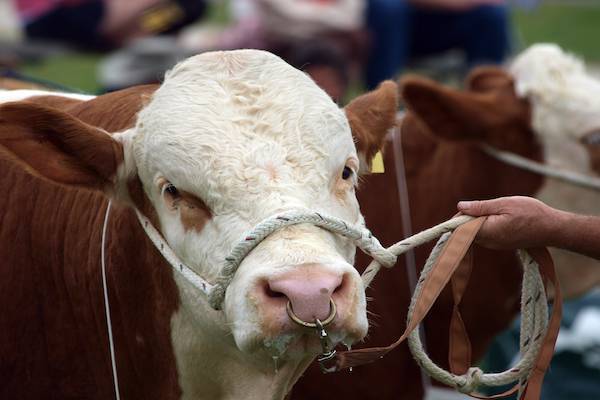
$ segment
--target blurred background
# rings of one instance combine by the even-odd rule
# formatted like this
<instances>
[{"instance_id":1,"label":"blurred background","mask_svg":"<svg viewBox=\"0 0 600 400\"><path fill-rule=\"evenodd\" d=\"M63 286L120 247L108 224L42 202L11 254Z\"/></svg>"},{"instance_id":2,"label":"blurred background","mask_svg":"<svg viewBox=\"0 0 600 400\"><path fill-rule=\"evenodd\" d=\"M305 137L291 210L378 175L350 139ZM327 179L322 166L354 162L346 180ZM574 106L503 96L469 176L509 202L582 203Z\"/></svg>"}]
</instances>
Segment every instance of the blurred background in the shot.
<instances>
[{"instance_id":1,"label":"blurred background","mask_svg":"<svg viewBox=\"0 0 600 400\"><path fill-rule=\"evenodd\" d=\"M480 63L500 63L534 42L554 42L584 58L589 65L600 64L600 47L597 43L600 32L600 0L512 0L427 0L423 1L385 0L53 0L0 0L0 67L4 76L22 74L87 93L99 93L141 83L160 81L164 71L180 59L202 51L243 47L264 48L280 54L290 63L305 70L337 100L343 103L346 99L386 78L391 78L407 70L423 73L448 83L459 82L471 66ZM482 35L486 49L471 40ZM310 14L320 7L319 16ZM312 8L299 3L316 4Z\"/></svg>"}]
</instances>

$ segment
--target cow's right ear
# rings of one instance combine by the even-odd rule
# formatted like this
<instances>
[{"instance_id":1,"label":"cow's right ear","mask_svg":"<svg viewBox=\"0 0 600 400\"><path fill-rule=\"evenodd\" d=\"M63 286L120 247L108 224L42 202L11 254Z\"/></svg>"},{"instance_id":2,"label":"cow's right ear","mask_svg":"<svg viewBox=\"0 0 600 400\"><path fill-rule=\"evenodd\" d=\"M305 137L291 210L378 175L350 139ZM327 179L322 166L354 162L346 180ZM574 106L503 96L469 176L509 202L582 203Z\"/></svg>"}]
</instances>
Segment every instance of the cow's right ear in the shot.
<instances>
[{"instance_id":1,"label":"cow's right ear","mask_svg":"<svg viewBox=\"0 0 600 400\"><path fill-rule=\"evenodd\" d=\"M106 132L96 127L89 125L66 113L52 108L22 101L0 105L0 145L9 150L26 170L35 175L59 184L109 191L114 187L118 168L124 160L123 146Z\"/></svg>"},{"instance_id":2,"label":"cow's right ear","mask_svg":"<svg viewBox=\"0 0 600 400\"><path fill-rule=\"evenodd\" d=\"M400 94L409 111L413 113L426 124L433 134L450 140L481 139L482 127L490 125L501 118L491 112L496 110L492 100L483 94L471 92L464 92L449 88L429 79L415 76L407 76L401 80Z\"/></svg>"}]
</instances>

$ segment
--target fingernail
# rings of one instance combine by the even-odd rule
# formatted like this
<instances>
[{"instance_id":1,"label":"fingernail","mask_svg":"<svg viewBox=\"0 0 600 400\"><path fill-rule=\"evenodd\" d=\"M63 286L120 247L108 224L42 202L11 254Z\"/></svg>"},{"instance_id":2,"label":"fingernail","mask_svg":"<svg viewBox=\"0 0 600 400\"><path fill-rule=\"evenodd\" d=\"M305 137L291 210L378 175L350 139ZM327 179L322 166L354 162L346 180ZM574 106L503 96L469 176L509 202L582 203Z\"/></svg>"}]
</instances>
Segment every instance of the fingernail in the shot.
<instances>
[{"instance_id":1,"label":"fingernail","mask_svg":"<svg viewBox=\"0 0 600 400\"><path fill-rule=\"evenodd\" d=\"M467 201L460 201L458 204L458 209L465 210L469 209L471 207L472 203L473 202Z\"/></svg>"}]
</instances>

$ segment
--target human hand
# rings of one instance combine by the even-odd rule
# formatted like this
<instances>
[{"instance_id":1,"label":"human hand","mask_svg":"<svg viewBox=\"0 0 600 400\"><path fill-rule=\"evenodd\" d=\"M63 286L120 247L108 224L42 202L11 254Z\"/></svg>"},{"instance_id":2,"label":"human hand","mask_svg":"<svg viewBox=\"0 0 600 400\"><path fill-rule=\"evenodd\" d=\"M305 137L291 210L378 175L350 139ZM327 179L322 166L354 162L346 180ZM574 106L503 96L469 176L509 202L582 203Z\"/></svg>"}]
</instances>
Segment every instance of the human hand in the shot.
<instances>
[{"instance_id":1,"label":"human hand","mask_svg":"<svg viewBox=\"0 0 600 400\"><path fill-rule=\"evenodd\" d=\"M464 214L472 216L489 216L476 237L476 242L488 248L501 249L513 249L546 246L552 245L552 233L560 226L561 212L550 207L538 200L530 197L514 196L516 197L506 197L485 201L465 201L459 202L457 208Z\"/></svg>"}]
</instances>

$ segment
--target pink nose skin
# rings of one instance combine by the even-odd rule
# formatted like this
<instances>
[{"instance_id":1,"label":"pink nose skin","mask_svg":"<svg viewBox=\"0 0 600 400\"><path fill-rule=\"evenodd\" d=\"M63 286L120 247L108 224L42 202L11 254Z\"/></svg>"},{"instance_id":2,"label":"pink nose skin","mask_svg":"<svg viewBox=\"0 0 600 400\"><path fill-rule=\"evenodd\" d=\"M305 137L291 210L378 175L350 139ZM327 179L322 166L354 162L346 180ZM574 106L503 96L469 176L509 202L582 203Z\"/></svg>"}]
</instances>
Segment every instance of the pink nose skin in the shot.
<instances>
[{"instance_id":1,"label":"pink nose skin","mask_svg":"<svg viewBox=\"0 0 600 400\"><path fill-rule=\"evenodd\" d=\"M295 315L306 322L314 322L315 318L324 320L330 315L330 300L334 292L342 286L343 279L342 275L317 268L313 268L308 267L300 267L287 273L268 280L268 289L272 296L284 295L290 302Z\"/></svg>"}]
</instances>

